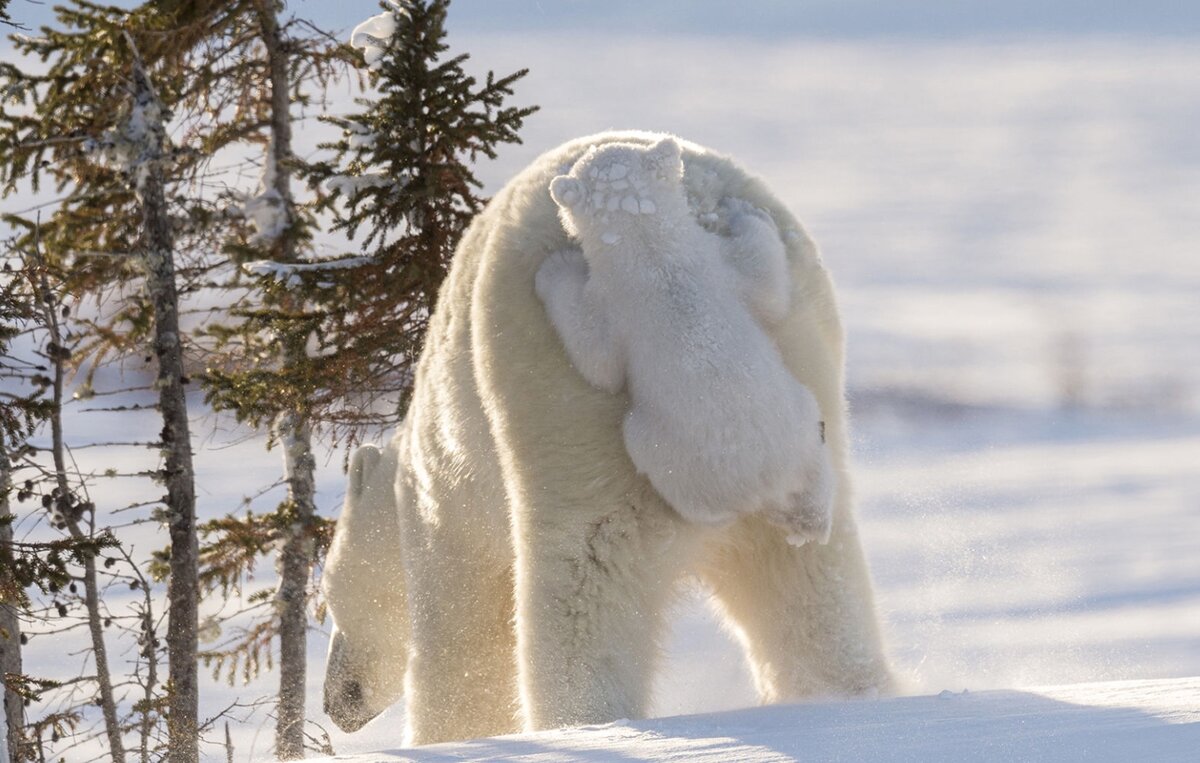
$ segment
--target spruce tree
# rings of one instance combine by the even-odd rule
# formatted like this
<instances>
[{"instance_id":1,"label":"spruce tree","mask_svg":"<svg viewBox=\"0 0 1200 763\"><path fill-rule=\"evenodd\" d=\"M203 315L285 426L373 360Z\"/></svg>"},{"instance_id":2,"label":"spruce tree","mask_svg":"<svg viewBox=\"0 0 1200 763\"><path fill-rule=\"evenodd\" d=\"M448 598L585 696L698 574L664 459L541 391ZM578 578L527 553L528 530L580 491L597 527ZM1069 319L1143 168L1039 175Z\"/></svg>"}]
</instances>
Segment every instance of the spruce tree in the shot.
<instances>
[{"instance_id":1,"label":"spruce tree","mask_svg":"<svg viewBox=\"0 0 1200 763\"><path fill-rule=\"evenodd\" d=\"M56 289L43 259L36 250L10 252L3 263L6 280L0 288L0 545L0 666L3 676L10 754L16 759L30 760L42 747L41 730L75 724L83 699L74 700L54 682L23 674L21 654L22 636L18 617L43 620L38 630L45 636L49 624L43 621L52 611L61 623L79 603L84 607L82 623L88 629L94 671L80 678L95 684L108 749L112 760L123 760L122 721L108 655L99 558L103 551L118 548L114 537L96 524L95 506L88 500L80 475L68 471L64 419L64 382L72 348L66 327L71 312ZM46 690L58 695L58 710L26 728L23 703L40 699ZM42 525L43 539L14 538L11 524L19 513L26 527ZM35 448L30 439L37 433L49 436L49 447ZM13 511L12 497L26 509ZM38 602L26 589L35 589L42 599ZM45 452L52 463L38 457Z\"/></svg>"},{"instance_id":2,"label":"spruce tree","mask_svg":"<svg viewBox=\"0 0 1200 763\"><path fill-rule=\"evenodd\" d=\"M102 294L118 300L119 308L83 352L96 365L109 353L145 352L148 346L157 362L157 403L163 422L161 440L164 462L157 475L167 490L159 515L171 538L168 635L169 675L169 760L190 762L198 759L197 732L196 635L198 597L194 486L175 268L178 221L169 208L169 190L196 160L171 148L165 134L170 104L181 101L188 83L161 16L147 6L131 11L78 0L56 10L60 27L43 29L41 36L17 38L17 51L49 63L45 74L33 74L7 64L0 73L4 91L19 103L0 118L0 179L7 194L27 183L35 190L48 179L65 198L37 231L39 252L43 246L49 264L65 275L68 293L100 299ZM106 706L110 756L121 757L121 733ZM139 48L153 55L151 66L141 60Z\"/></svg>"},{"instance_id":3,"label":"spruce tree","mask_svg":"<svg viewBox=\"0 0 1200 763\"><path fill-rule=\"evenodd\" d=\"M266 257L242 266L257 278L262 298L249 310L233 310L236 321L212 330L230 351L223 362L213 362L204 379L210 403L256 425L270 425L284 453L290 496L272 517L225 517L209 549L212 559L237 558L228 552L257 530L266 529L280 546L278 607L282 684L277 722L277 755L287 758L301 754L303 647L309 578L330 533L329 525L314 513L311 438L316 430L353 443L363 427L394 422L407 390L427 316L460 235L484 201L467 163L482 155L493 156L496 144L516 140L516 130L532 109L502 108L502 101L522 72L480 86L462 71L463 55L442 61L446 2L394 2L355 36L368 48L379 48L370 71L381 101L359 101L368 112L334 124L356 131L341 142L335 161L309 164L290 153L288 93L304 90L283 77L287 50L294 70L302 46L292 39L277 45L268 15L260 12L271 80L270 137L262 190L252 206L253 234L245 242L247 252L257 247ZM336 225L353 234L361 224L369 229L365 246L375 248L370 256L317 257L310 246L315 214L334 208L337 195L349 195L353 211ZM309 181L310 193L302 199L291 179ZM381 398L391 398L388 414L369 408ZM378 139L373 152L365 137L373 128ZM214 578L226 585L232 565ZM354 143L354 162L345 156Z\"/></svg>"},{"instance_id":4,"label":"spruce tree","mask_svg":"<svg viewBox=\"0 0 1200 763\"><path fill-rule=\"evenodd\" d=\"M218 669L240 662L247 673L257 672L259 648L278 636L280 685L276 716L276 755L284 760L303 757L304 746L307 608L310 600L309 579L329 533L316 511L315 471L307 387L295 385L291 372L305 356L307 331L299 319L265 330L257 316L279 313L294 317L304 313L305 296L284 289L255 290L253 272L265 263L291 265L307 259L316 221L296 197L296 178L306 167L293 151L291 132L296 111L322 99L329 81L348 59L347 51L305 21L283 17L284 4L270 0L244 0L176 5L174 25L207 30L189 42L196 51L194 69L218 71L203 82L212 102L237 105L223 111L221 128L212 132L205 149L210 152L252 143L262 147L261 180L252 193L230 194L227 214L219 229L231 262L238 266L221 285L237 298L226 302L226 313L207 327L204 335L213 342L204 381L215 409L234 411L240 420L270 431L269 442L282 447L287 498L267 516L228 517L206 524L202 585L228 593L261 553L276 548L279 579L270 616L246 631L245 638L203 656ZM213 395L215 378L253 378L252 386L269 386L272 393L249 402L239 394Z\"/></svg>"},{"instance_id":5,"label":"spruce tree","mask_svg":"<svg viewBox=\"0 0 1200 763\"><path fill-rule=\"evenodd\" d=\"M396 424L404 414L428 322L457 244L473 218L486 202L472 166L484 158L493 159L502 144L521 142L517 131L536 108L504 105L525 69L497 78L490 70L482 83L462 70L468 54L448 55L445 24L449 0L410 0L383 4L384 13L359 26L351 43L362 51L374 94L357 100L359 112L326 120L343 130L343 138L326 146L334 155L313 174L328 192L323 205L338 214L333 228L360 242L367 255L345 270L290 275L328 287L318 292L322 309L314 312L310 359L302 374L316 391L319 417L353 440L362 425Z\"/></svg>"},{"instance_id":6,"label":"spruce tree","mask_svg":"<svg viewBox=\"0 0 1200 763\"><path fill-rule=\"evenodd\" d=\"M284 451L288 498L268 516L227 517L208 524L201 585L208 590L234 588L266 547L278 548L280 580L271 617L226 649L206 653L206 660L257 666L258 650L278 635L283 665L276 751L283 758L303 755L304 637L312 571L329 539L331 524L314 513L312 445L314 431L353 442L365 425L393 422L401 416L426 322L456 243L484 200L469 164L511 141L531 110L502 105L524 71L479 83L461 70L465 56L443 58L446 2L390 3L377 23L357 36L374 60L370 73L379 98L359 101L362 112L334 122L346 131L330 163L308 164L291 149L289 132L298 112L312 107L350 53L307 24L282 17L282 4L271 0L158 0L127 10L76 0L57 11L61 28L18 43L19 50L49 62L47 74L34 75L0 64L4 90L23 104L0 117L0 181L9 193L49 181L65 199L43 226L44 250L71 294L105 300L113 309L90 322L91 336L76 351L94 369L108 359L142 356L153 345L160 361L160 389L182 402L183 370L162 372L184 352L206 359L204 383L210 402L253 425L268 427ZM258 188L215 195L194 190L214 156L243 151L247 145L263 146L262 179ZM171 759L192 760L195 755L195 677L177 676L190 646L172 644L172 740ZM173 331L157 317L172 313L168 291L144 285L175 283L181 299L203 293L219 308L200 335ZM320 215L346 204L336 225L351 235L364 232L367 255L316 258L311 243ZM195 548L173 533L167 557L172 582L193 576L178 571ZM169 146L156 116L171 122L178 145ZM160 515L171 522L182 515L171 497ZM170 460L163 479L190 472ZM178 428L164 433L164 443L184 443ZM378 23L391 24L396 34L383 35ZM163 412L184 410L160 400ZM365 409L383 400L387 411ZM194 618L189 643L195 650Z\"/></svg>"},{"instance_id":7,"label":"spruce tree","mask_svg":"<svg viewBox=\"0 0 1200 763\"><path fill-rule=\"evenodd\" d=\"M21 763L30 757L25 742L25 717L24 698L14 678L23 675L21 613L24 582L16 573L17 555L12 528L14 515L10 507L14 484L14 464L10 453L25 449L27 440L44 416L45 410L36 391L20 391L17 383L33 381L38 375L36 365L18 359L10 350L10 343L23 333L27 324L36 317L36 305L31 292L27 289L11 261L3 262L3 278L0 282L0 380L6 383L0 391L0 689L7 732L7 759L12 763ZM4 6L0 3L0 19Z\"/></svg>"},{"instance_id":8,"label":"spruce tree","mask_svg":"<svg viewBox=\"0 0 1200 763\"><path fill-rule=\"evenodd\" d=\"M186 763L198 760L198 688L196 664L199 592L198 587L198 539L196 527L195 491L188 409L184 386L186 382L180 324L172 225L166 198L165 164L168 150L162 106L136 49L132 49L132 108L126 125L144 122L144 132L134 135L141 165L133 168L135 193L141 209L141 232L146 283L153 305L154 329L153 351L159 363L155 385L159 391L159 409L163 423L161 438L165 457L161 476L167 487L166 516L170 537L170 568L167 641L170 688L169 737L168 761Z\"/></svg>"},{"instance_id":9,"label":"spruce tree","mask_svg":"<svg viewBox=\"0 0 1200 763\"><path fill-rule=\"evenodd\" d=\"M13 515L10 508L10 494L12 486L12 465L5 445L0 442L0 558L6 562L0 569L0 690L6 725L7 757L10 763L20 763L26 758L25 745L25 719L24 700L16 686L10 686L8 676L23 676L22 637L19 610L13 598L18 585L11 571L11 564L8 560L13 541L12 525Z\"/></svg>"},{"instance_id":10,"label":"spruce tree","mask_svg":"<svg viewBox=\"0 0 1200 763\"><path fill-rule=\"evenodd\" d=\"M130 11L78 1L57 12L65 31L45 30L41 38L22 42L24 51L53 62L46 77L30 77L12 67L3 72L27 107L5 116L7 128L0 136L14 151L0 175L12 191L21 180L39 184L43 165L68 198L46 226L47 250L70 261L71 287L78 293L116 295L119 307L106 322L93 324L93 340L82 352L96 368L106 358L132 354L149 344L181 362L183 349L223 370L230 363L287 367L287 359L303 353L303 338L218 330L203 335L223 345L216 349L156 318L180 315L169 301L176 280L182 294L204 294L221 309L253 315L260 297L238 266L252 260L296 261L310 239L313 222L292 201L291 109L318 98L347 51L302 21L279 22L282 4L271 0L150 1ZM319 546L328 537L315 513L311 436L301 396L292 394L242 420L273 424L284 447L289 496L268 522L231 527L232 517L205 528L216 538L206 549L205 588L220 588L252 566L255 556L279 545L281 576L273 618L253 635L280 636L283 680L279 712L281 756L302 756L307 581ZM175 536L158 569L168 577L173 608L179 600L175 592L192 594L191 618L173 615L169 622L189 625L188 643L170 643L172 700L190 701L192 713L173 707L172 759L195 758L195 588L185 589L183 581L196 581L194 514L188 514L191 543ZM213 156L241 153L248 144L265 146L261 186L247 193L234 187L217 195L195 190ZM163 399L164 443L180 442L181 409ZM260 642L249 638L226 653L205 657L251 661ZM181 145L168 149L155 118L173 116ZM156 384L165 393L187 382L181 366ZM266 295L268 309L294 310L292 295ZM125 96L136 102L122 128L111 126ZM163 479L191 471L168 460ZM243 543L247 526L259 530L252 548ZM127 283L149 284L146 290L121 289ZM181 515L168 506L162 514L173 521ZM175 665L192 667L191 675L176 674ZM140 261L125 250L136 240ZM142 135L123 135L136 122Z\"/></svg>"}]
</instances>

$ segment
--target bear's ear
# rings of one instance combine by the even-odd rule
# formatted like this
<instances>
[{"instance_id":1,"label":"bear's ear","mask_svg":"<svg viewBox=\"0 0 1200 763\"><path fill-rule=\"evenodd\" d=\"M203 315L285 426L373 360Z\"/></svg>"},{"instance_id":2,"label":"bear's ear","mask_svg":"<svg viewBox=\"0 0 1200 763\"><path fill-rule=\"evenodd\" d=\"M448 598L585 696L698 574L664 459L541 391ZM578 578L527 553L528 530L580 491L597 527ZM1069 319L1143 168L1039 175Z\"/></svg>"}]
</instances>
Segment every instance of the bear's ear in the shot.
<instances>
[{"instance_id":1,"label":"bear's ear","mask_svg":"<svg viewBox=\"0 0 1200 763\"><path fill-rule=\"evenodd\" d=\"M553 199L558 206L565 209L571 209L583 200L584 192L583 184L578 179L565 175L561 175L554 178L550 184L550 192Z\"/></svg>"},{"instance_id":2,"label":"bear's ear","mask_svg":"<svg viewBox=\"0 0 1200 763\"><path fill-rule=\"evenodd\" d=\"M682 148L674 137L668 136L655 143L647 152L648 164L661 178L674 178L682 174Z\"/></svg>"},{"instance_id":3,"label":"bear's ear","mask_svg":"<svg viewBox=\"0 0 1200 763\"><path fill-rule=\"evenodd\" d=\"M373 445L364 445L356 449L352 457L349 474L348 497L360 498L372 473L382 458L381 450Z\"/></svg>"}]
</instances>

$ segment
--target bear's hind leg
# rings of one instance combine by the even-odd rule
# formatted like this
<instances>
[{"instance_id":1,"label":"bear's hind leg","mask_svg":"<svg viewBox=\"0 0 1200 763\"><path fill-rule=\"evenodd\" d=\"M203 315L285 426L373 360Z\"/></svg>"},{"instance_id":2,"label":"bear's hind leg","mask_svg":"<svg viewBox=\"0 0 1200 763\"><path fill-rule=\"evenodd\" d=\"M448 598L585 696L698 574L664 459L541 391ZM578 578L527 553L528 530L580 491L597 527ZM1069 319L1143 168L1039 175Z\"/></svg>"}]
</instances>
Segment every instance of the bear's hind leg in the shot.
<instances>
[{"instance_id":1,"label":"bear's hind leg","mask_svg":"<svg viewBox=\"0 0 1200 763\"><path fill-rule=\"evenodd\" d=\"M796 548L787 542L786 533L757 514L743 518L709 549L699 573L712 588L724 616L737 625L762 702L768 703L818 696L862 696L893 691L893 681L881 641L868 572L851 516L843 511L834 523L833 535L827 545L808 543Z\"/></svg>"},{"instance_id":2,"label":"bear's hind leg","mask_svg":"<svg viewBox=\"0 0 1200 763\"><path fill-rule=\"evenodd\" d=\"M678 569L674 526L678 522L658 500L648 507L628 503L600 513L569 506L548 507L535 518L524 517L518 532L517 629L521 695L527 731L646 716L664 617Z\"/></svg>"}]
</instances>

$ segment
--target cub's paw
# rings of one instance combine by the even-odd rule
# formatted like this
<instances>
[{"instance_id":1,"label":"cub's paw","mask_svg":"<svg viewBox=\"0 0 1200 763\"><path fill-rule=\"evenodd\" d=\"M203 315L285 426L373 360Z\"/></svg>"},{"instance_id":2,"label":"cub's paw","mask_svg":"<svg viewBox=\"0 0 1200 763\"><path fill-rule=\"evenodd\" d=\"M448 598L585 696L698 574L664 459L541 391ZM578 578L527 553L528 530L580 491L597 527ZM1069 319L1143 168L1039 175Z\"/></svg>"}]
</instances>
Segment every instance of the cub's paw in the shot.
<instances>
[{"instance_id":1,"label":"cub's paw","mask_svg":"<svg viewBox=\"0 0 1200 763\"><path fill-rule=\"evenodd\" d=\"M585 259L579 250L565 249L553 253L546 257L535 275L535 291L544 304L554 298L568 286L579 287L586 281L588 269Z\"/></svg>"},{"instance_id":2,"label":"cub's paw","mask_svg":"<svg viewBox=\"0 0 1200 763\"><path fill-rule=\"evenodd\" d=\"M768 233L778 238L778 229L772 217L763 209L758 207L743 199L732 197L725 197L720 204L721 213L727 221L731 235L737 237L748 235L760 235Z\"/></svg>"}]
</instances>

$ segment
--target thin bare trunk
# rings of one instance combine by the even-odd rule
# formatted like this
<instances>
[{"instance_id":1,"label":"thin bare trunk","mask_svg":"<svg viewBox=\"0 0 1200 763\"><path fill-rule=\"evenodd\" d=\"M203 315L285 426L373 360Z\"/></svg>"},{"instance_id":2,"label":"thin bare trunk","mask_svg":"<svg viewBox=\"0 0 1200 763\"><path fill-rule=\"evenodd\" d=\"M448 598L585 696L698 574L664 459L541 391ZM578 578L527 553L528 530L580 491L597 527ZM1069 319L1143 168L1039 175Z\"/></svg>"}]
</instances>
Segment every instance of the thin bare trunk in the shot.
<instances>
[{"instance_id":1,"label":"thin bare trunk","mask_svg":"<svg viewBox=\"0 0 1200 763\"><path fill-rule=\"evenodd\" d=\"M286 528L278 562L280 580L276 601L280 627L280 685L276 732L276 756L283 761L304 758L305 689L306 677L307 586L312 564L313 546L309 529L315 513L315 462L312 455L311 430L303 414L296 411L283 411L275 421L275 433L282 446L292 520ZM289 224L294 221L290 161L292 157L288 65L288 56L276 14L276 5L269 0L255 0L266 54L271 86L271 141L267 160L274 169L271 182L285 208ZM294 234L287 229L279 243L278 257L285 262L295 261ZM303 357L304 347L289 345L285 350L284 364L292 365L297 357Z\"/></svg>"},{"instance_id":2,"label":"thin bare trunk","mask_svg":"<svg viewBox=\"0 0 1200 763\"><path fill-rule=\"evenodd\" d=\"M21 633L20 621L15 607L0 603L0 682L3 686L3 702L7 731L7 752L9 763L20 763L31 758L26 750L24 705L22 697L3 682L4 677L10 674L15 676L22 674ZM11 517L9 502L9 490L12 484L12 467L6 451L0 441L0 521ZM12 543L13 537L11 525L6 522L0 522L0 544ZM8 571L0 570L0 578L7 576ZM0 579L0 587L6 587L4 581Z\"/></svg>"},{"instance_id":3,"label":"thin bare trunk","mask_svg":"<svg viewBox=\"0 0 1200 763\"><path fill-rule=\"evenodd\" d=\"M285 411L277 420L276 435L282 444L292 515L277 564L280 578L276 604L280 625L280 665L281 679L277 717L276 756L283 761L304 757L305 683L308 581L312 564L313 544L308 529L314 513L315 486L314 481L314 460L311 449L311 434L305 421L295 413Z\"/></svg>"},{"instance_id":4,"label":"thin bare trunk","mask_svg":"<svg viewBox=\"0 0 1200 763\"><path fill-rule=\"evenodd\" d=\"M51 446L58 500L57 512L72 538L78 541L94 538L94 513L89 515L87 529L83 525L84 514L67 499L72 493L68 478L62 420L66 352L58 319L58 311L40 253L40 242L34 242L40 271L38 300L49 335L48 353L53 363L52 407L49 419L52 439ZM110 754L114 763L124 763L125 756L104 635L103 617L100 611L100 591L94 555L86 554L83 558L83 574L84 597L101 707Z\"/></svg>"},{"instance_id":5,"label":"thin bare trunk","mask_svg":"<svg viewBox=\"0 0 1200 763\"><path fill-rule=\"evenodd\" d=\"M156 690L158 686L158 640L153 612L153 594L149 583L127 551L122 547L121 552L128 566L139 582L143 597L141 616L141 655L145 661L146 674L139 677L142 688L142 707L140 713L139 731L140 736L138 756L141 763L150 763L151 756L150 739L155 727Z\"/></svg>"},{"instance_id":6,"label":"thin bare trunk","mask_svg":"<svg viewBox=\"0 0 1200 763\"><path fill-rule=\"evenodd\" d=\"M158 364L157 381L165 460L162 477L167 489L167 512L171 551L168 596L168 674L170 686L168 706L168 760L172 763L195 763L198 759L198 697L197 674L198 590L198 546L195 512L194 476L186 398L174 260L174 245L165 197L162 152L165 141L161 109L157 108L157 98L141 62L135 58L133 77L135 108L143 108L151 116L141 165L137 171L137 193L142 211L142 230L147 286L154 307L154 349Z\"/></svg>"},{"instance_id":7,"label":"thin bare trunk","mask_svg":"<svg viewBox=\"0 0 1200 763\"><path fill-rule=\"evenodd\" d=\"M143 620L143 638L146 639L145 655L147 670L143 688L143 706L141 714L140 731L139 758L142 763L150 763L150 736L154 728L153 707L158 679L157 672L157 636L155 631L152 612L150 608L149 595L147 595L146 609L142 616ZM145 590L149 593L149 587L146 583Z\"/></svg>"}]
</instances>

